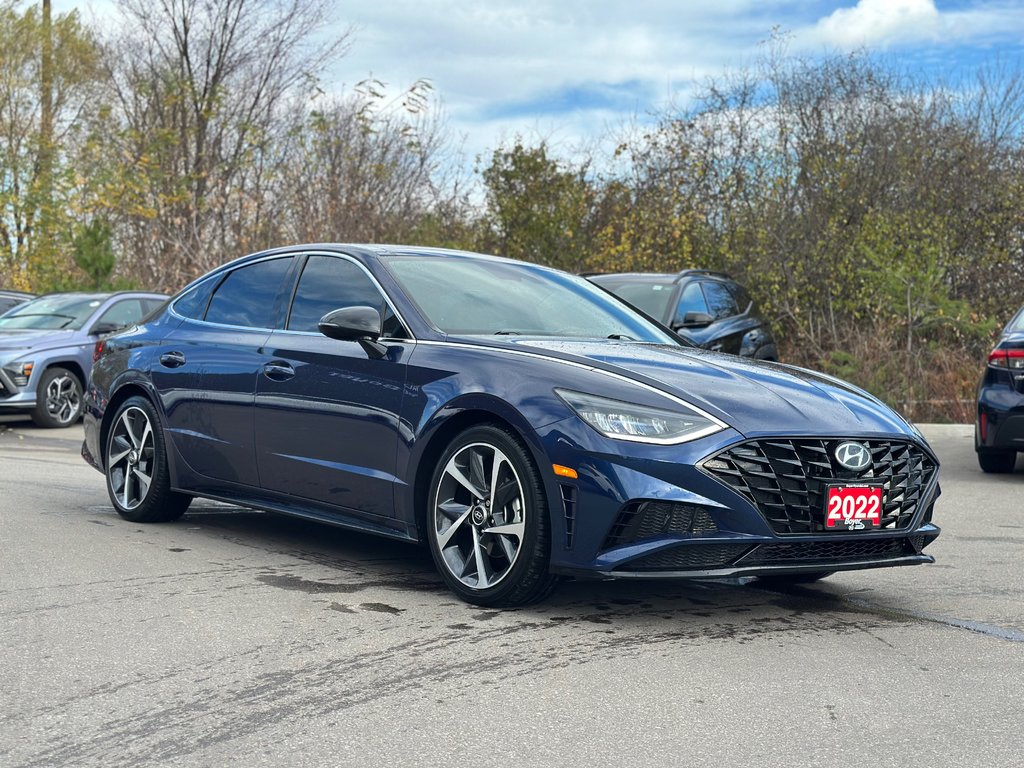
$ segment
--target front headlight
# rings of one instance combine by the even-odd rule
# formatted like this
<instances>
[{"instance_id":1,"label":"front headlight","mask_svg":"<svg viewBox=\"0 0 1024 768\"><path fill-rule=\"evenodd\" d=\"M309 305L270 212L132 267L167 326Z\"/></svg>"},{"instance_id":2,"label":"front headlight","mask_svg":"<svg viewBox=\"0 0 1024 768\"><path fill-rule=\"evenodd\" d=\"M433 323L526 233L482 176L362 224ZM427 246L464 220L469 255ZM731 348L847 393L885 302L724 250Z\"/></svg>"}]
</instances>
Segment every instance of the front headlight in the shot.
<instances>
[{"instance_id":1,"label":"front headlight","mask_svg":"<svg viewBox=\"0 0 1024 768\"><path fill-rule=\"evenodd\" d=\"M725 429L726 425L692 406L677 402L671 410L650 407L557 388L556 393L572 410L597 431L609 438L638 442L658 444L678 444L699 438Z\"/></svg>"},{"instance_id":2,"label":"front headlight","mask_svg":"<svg viewBox=\"0 0 1024 768\"><path fill-rule=\"evenodd\" d=\"M2 367L9 375L13 384L19 388L27 386L33 370L33 362L28 362L19 361L15 362L10 362Z\"/></svg>"}]
</instances>

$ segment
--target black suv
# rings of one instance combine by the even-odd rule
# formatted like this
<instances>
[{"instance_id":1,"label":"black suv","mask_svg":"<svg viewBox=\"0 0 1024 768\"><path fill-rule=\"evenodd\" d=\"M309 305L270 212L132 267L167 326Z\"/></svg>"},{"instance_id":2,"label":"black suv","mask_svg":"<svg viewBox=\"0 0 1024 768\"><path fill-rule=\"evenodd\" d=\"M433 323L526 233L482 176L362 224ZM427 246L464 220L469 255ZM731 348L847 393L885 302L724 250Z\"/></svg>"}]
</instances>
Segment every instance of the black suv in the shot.
<instances>
[{"instance_id":1,"label":"black suv","mask_svg":"<svg viewBox=\"0 0 1024 768\"><path fill-rule=\"evenodd\" d=\"M759 315L747 291L725 273L696 269L688 269L676 274L641 273L587 274L588 279L673 329L685 339L701 347L766 360L778 360L775 341L766 321Z\"/></svg>"}]
</instances>

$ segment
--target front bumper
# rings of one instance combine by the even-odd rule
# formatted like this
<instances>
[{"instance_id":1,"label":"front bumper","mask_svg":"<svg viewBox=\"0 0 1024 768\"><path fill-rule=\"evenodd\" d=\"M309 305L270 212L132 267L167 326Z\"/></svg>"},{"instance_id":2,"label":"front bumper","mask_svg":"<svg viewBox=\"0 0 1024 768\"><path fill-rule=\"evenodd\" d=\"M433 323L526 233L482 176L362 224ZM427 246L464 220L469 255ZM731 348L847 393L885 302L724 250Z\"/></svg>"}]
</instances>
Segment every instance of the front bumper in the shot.
<instances>
[{"instance_id":1,"label":"front bumper","mask_svg":"<svg viewBox=\"0 0 1024 768\"><path fill-rule=\"evenodd\" d=\"M912 474L913 480L880 474L870 479L885 484L888 505L893 511L882 529L834 532L815 525L782 527L776 516L767 515L747 496L700 468L705 459L746 442L737 432L726 433L699 441L700 445L630 447L630 456L611 453L609 444L581 446L575 456L555 453L554 462L578 468L579 478L572 482L558 477L553 514L552 571L577 577L650 579L714 578L835 571L923 564L935 562L924 550L941 532L931 521L933 506L939 495L938 465L930 451L911 435L888 436L893 442L911 446L931 467L926 473L909 466L904 453L873 448L877 455L894 456L898 473ZM803 515L809 510L823 521L822 498L817 488L798 496L787 492L786 499ZM854 436L873 446L882 442L878 436ZM829 478L802 478L801 483L829 482ZM555 444L565 446L570 442L563 433Z\"/></svg>"}]
</instances>

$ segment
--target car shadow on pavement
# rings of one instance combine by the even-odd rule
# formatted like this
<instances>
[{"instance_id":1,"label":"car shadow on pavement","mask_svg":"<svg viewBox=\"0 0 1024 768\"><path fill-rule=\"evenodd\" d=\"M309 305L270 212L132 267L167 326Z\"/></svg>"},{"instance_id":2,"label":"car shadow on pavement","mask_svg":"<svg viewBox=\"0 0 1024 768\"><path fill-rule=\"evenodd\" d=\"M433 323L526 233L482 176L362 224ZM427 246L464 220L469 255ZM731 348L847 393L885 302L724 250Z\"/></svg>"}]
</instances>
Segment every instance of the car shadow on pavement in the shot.
<instances>
[{"instance_id":1,"label":"car shadow on pavement","mask_svg":"<svg viewBox=\"0 0 1024 768\"><path fill-rule=\"evenodd\" d=\"M566 580L542 603L512 610L491 609L463 603L447 590L425 547L267 513L203 501L172 527L190 535L213 536L281 558L281 567L265 569L255 578L263 585L322 597L337 596L332 609L353 612L353 606L374 606L373 610L396 614L424 610L454 622L451 626L466 629L483 622L560 626L571 625L637 633L666 632L674 636L753 637L774 633L853 632L909 620L893 613L872 611L850 604L843 595L851 590L826 582L809 586L769 587L752 578L716 581Z\"/></svg>"}]
</instances>

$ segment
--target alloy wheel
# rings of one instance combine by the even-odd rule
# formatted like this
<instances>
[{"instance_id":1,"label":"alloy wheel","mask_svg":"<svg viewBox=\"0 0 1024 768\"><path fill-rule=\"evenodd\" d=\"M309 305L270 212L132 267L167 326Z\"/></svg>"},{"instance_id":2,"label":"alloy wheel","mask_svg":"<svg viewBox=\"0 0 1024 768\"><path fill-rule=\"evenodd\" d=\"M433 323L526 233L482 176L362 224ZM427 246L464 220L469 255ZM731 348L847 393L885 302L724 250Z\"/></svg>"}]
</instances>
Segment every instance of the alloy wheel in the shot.
<instances>
[{"instance_id":1,"label":"alloy wheel","mask_svg":"<svg viewBox=\"0 0 1024 768\"><path fill-rule=\"evenodd\" d=\"M522 483L509 458L498 448L488 443L473 443L462 448L452 455L440 476L435 492L432 531L444 565L451 574L469 589L482 590L496 586L509 574L522 549L526 526L526 508Z\"/></svg>"},{"instance_id":2,"label":"alloy wheel","mask_svg":"<svg viewBox=\"0 0 1024 768\"><path fill-rule=\"evenodd\" d=\"M78 416L81 406L81 396L78 383L74 376L68 372L52 379L47 386L45 396L47 411L55 421L62 425L70 424Z\"/></svg>"},{"instance_id":3,"label":"alloy wheel","mask_svg":"<svg viewBox=\"0 0 1024 768\"><path fill-rule=\"evenodd\" d=\"M107 468L112 494L123 509L132 510L144 502L149 492L152 481L155 447L153 428L149 418L143 410L137 407L130 407L123 411L114 425L109 444Z\"/></svg>"}]
</instances>

